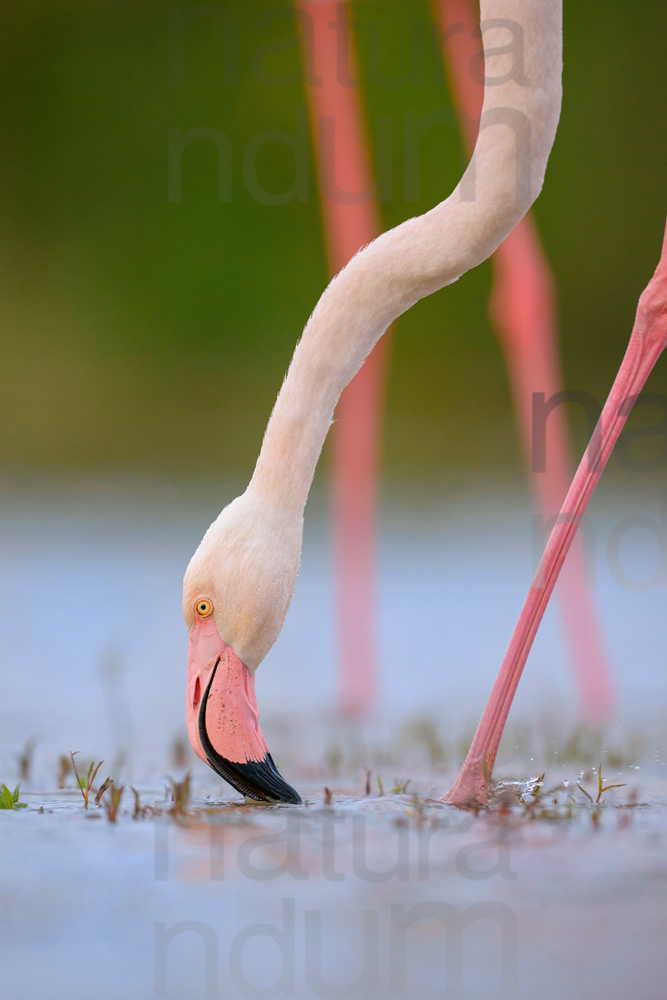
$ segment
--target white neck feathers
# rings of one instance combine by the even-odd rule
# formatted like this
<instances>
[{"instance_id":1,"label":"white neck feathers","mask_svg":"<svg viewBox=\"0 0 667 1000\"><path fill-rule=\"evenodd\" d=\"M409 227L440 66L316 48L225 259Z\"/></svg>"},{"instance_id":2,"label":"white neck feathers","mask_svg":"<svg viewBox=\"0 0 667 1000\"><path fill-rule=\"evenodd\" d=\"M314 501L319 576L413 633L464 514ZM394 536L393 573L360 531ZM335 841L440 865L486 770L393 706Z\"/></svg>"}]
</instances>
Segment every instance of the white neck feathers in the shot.
<instances>
[{"instance_id":1,"label":"white neck feathers","mask_svg":"<svg viewBox=\"0 0 667 1000\"><path fill-rule=\"evenodd\" d=\"M249 490L292 512L302 514L317 463L339 397L387 327L414 303L446 285L489 257L517 224L540 193L560 114L562 63L562 0L481 0L486 85L480 132L473 156L463 178L450 197L430 211L387 232L358 253L326 288L305 328L271 416Z\"/></svg>"}]
</instances>

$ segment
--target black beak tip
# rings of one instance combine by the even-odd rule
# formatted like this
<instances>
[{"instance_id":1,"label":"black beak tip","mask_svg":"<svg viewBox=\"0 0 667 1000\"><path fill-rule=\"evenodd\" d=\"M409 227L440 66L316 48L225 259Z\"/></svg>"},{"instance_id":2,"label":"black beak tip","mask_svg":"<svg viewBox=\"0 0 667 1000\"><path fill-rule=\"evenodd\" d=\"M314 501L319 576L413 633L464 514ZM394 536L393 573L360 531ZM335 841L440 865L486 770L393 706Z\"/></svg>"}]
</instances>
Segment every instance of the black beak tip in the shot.
<instances>
[{"instance_id":1,"label":"black beak tip","mask_svg":"<svg viewBox=\"0 0 667 1000\"><path fill-rule=\"evenodd\" d=\"M302 804L302 799L296 790L285 781L276 768L270 753L261 761L233 765L238 783L230 782L241 792L251 798L267 801L272 801L296 804Z\"/></svg>"},{"instance_id":2,"label":"black beak tip","mask_svg":"<svg viewBox=\"0 0 667 1000\"><path fill-rule=\"evenodd\" d=\"M213 762L209 756L209 762L223 778L245 797L260 801L302 804L302 800L297 791L284 780L278 771L269 752L263 760L257 762L251 761L244 763L231 762L217 754Z\"/></svg>"},{"instance_id":3,"label":"black beak tip","mask_svg":"<svg viewBox=\"0 0 667 1000\"><path fill-rule=\"evenodd\" d=\"M198 719L198 728L201 745L207 760L212 769L244 796L260 801L281 802L295 804L302 804L302 800L297 791L284 780L278 771L269 752L262 761L248 761L244 763L231 761L219 754L212 745L206 727L206 707L210 690L219 660L214 668L200 707Z\"/></svg>"}]
</instances>

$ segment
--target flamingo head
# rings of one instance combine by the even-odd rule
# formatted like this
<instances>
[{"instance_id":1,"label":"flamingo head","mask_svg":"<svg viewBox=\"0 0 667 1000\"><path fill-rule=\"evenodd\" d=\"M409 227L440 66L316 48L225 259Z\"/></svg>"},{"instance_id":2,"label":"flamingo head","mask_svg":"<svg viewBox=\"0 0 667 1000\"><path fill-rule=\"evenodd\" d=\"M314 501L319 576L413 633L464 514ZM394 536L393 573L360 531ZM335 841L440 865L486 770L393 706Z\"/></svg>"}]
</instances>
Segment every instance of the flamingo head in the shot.
<instances>
[{"instance_id":1,"label":"flamingo head","mask_svg":"<svg viewBox=\"0 0 667 1000\"><path fill-rule=\"evenodd\" d=\"M248 491L225 508L206 533L186 570L183 593L183 612L189 634L186 713L189 738L195 753L243 795L261 800L301 803L299 795L278 773L261 731L255 693L255 671L279 635L292 596L300 563L303 518L281 510Z\"/></svg>"}]
</instances>

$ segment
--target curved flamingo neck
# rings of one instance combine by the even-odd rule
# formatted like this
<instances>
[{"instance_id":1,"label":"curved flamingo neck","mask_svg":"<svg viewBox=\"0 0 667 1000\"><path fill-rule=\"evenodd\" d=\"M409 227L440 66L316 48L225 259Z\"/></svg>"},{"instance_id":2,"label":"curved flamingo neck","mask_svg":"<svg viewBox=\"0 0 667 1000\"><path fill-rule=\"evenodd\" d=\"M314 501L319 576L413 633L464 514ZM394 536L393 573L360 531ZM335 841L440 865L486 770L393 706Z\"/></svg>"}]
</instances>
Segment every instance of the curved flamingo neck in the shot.
<instances>
[{"instance_id":1,"label":"curved flamingo neck","mask_svg":"<svg viewBox=\"0 0 667 1000\"><path fill-rule=\"evenodd\" d=\"M562 0L481 0L486 79L493 83L486 87L479 135L471 162L452 195L425 215L411 219L383 235L353 257L326 289L305 328L270 419L249 489L296 513L303 513L316 465L340 395L391 322L422 298L456 280L464 273L490 256L524 215L540 192L560 113L562 60ZM523 40L521 72L516 69L514 52L508 41L519 24Z\"/></svg>"}]
</instances>

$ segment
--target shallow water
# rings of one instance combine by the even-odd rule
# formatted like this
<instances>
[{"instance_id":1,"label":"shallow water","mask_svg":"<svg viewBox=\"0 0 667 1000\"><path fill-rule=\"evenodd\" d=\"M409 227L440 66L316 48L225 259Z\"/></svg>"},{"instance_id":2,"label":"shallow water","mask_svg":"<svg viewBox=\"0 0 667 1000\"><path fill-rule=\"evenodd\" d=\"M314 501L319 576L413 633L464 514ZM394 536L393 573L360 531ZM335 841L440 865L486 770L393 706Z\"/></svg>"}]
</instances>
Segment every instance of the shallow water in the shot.
<instances>
[{"instance_id":1,"label":"shallow water","mask_svg":"<svg viewBox=\"0 0 667 1000\"><path fill-rule=\"evenodd\" d=\"M474 816L436 801L454 777L474 715L482 706L528 582L532 562L530 509L518 493L456 495L445 510L388 503L380 547L382 704L367 725L345 725L336 717L330 550L323 508L316 503L307 530L302 574L284 634L257 677L264 731L283 774L307 799L304 808L246 805L202 764L173 746L182 733L186 639L180 617L180 581L184 565L222 500L212 486L199 500L165 485L126 488L79 484L70 488L5 486L0 520L2 647L0 778L13 786L18 779L16 758L32 735L37 741L20 811L0 811L0 932L5 996L27 998L272 997L623 997L662 998L667 964L662 935L667 904L667 790L664 727L667 686L663 653L664 587L630 590L615 579L604 553L614 525L631 514L658 517L651 497L624 496L596 512L596 594L620 695L618 709L600 736L578 728L572 677L556 610L550 612L529 662L499 761L498 776L525 778L547 772L539 801L522 785L523 801ZM117 824L91 803L87 813L69 775L67 789L57 789L58 755L81 749L80 762L106 758L99 775L138 788L143 815L133 819L134 798L126 786ZM656 538L630 531L623 545L624 567L638 579L649 579L657 565ZM192 797L185 816L173 816L166 775L180 776L192 768ZM606 781L623 784L597 809L575 783L597 796L593 767L602 761ZM399 646L408 635L414 654L414 672L406 676ZM324 806L324 785L332 791L332 805Z\"/></svg>"},{"instance_id":2,"label":"shallow water","mask_svg":"<svg viewBox=\"0 0 667 1000\"><path fill-rule=\"evenodd\" d=\"M667 808L663 781L648 780L636 801L624 788L606 794L606 803L598 812L574 786L545 794L547 819L523 805L473 816L424 797L426 789L442 786L443 775L429 775L416 782L419 797L398 794L367 798L335 781L332 805L324 807L321 790L303 785L306 807L270 808L196 794L186 817L170 817L163 796L141 796L163 813L133 820L130 806L113 826L94 809L88 816L72 794L30 795L26 811L0 814L4 864L0 890L3 946L12 960L4 963L7 995L26 997L109 997L300 996L625 997L659 998L663 995L665 959L662 941L667 893ZM572 789L577 801L568 813Z\"/></svg>"}]
</instances>

